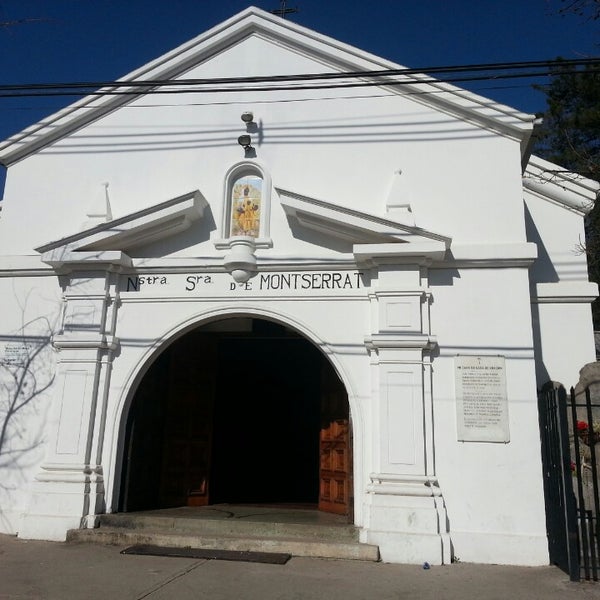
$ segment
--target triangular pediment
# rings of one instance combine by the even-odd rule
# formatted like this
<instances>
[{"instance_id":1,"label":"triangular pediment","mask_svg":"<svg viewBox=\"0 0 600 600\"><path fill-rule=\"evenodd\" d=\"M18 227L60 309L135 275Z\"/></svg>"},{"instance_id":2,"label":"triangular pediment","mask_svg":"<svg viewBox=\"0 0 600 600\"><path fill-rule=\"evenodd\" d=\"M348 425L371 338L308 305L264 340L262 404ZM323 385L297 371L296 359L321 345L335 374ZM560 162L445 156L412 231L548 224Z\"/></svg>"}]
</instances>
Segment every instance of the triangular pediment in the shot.
<instances>
[{"instance_id":1,"label":"triangular pediment","mask_svg":"<svg viewBox=\"0 0 600 600\"><path fill-rule=\"evenodd\" d=\"M399 84L411 83L409 97L413 100L484 128L520 141L523 151L532 129L534 117L453 86L375 56L280 18L254 7L250 7L192 40L120 79L114 86L104 88L37 123L0 144L0 163L8 166L38 151L160 87L165 92L164 86L181 82L193 68L208 61L252 36L259 37L299 55L308 57L323 66L321 73L363 73L360 79L370 85L380 85L393 94L401 95L406 94L408 86ZM395 75L385 74L391 70Z\"/></svg>"},{"instance_id":2,"label":"triangular pediment","mask_svg":"<svg viewBox=\"0 0 600 600\"><path fill-rule=\"evenodd\" d=\"M280 202L287 216L294 219L302 226L325 234L331 237L357 244L385 244L389 243L404 244L421 244L425 243L437 246L444 251L450 247L451 238L428 231L418 227L383 218L377 216L306 196L287 190L276 188L280 198Z\"/></svg>"},{"instance_id":3,"label":"triangular pediment","mask_svg":"<svg viewBox=\"0 0 600 600\"><path fill-rule=\"evenodd\" d=\"M197 190L125 216L87 229L36 248L42 255L42 260L48 264L57 267L66 263L97 262L106 262L126 265L131 263L131 259L126 255L127 251L179 234L189 228L192 223L202 218L208 205L203 195Z\"/></svg>"}]
</instances>

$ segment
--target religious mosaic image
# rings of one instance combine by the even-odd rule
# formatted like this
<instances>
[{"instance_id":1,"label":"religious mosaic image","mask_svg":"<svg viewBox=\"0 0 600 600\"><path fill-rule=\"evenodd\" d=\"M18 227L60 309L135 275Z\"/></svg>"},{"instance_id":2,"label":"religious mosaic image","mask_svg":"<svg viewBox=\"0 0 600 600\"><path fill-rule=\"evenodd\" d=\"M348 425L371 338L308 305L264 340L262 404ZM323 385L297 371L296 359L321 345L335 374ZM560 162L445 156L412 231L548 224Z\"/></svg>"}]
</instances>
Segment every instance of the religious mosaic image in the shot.
<instances>
[{"instance_id":1,"label":"religious mosaic image","mask_svg":"<svg viewBox=\"0 0 600 600\"><path fill-rule=\"evenodd\" d=\"M263 182L262 178L253 175L243 177L235 181L231 193L231 213L230 236L243 236L258 237L260 230L261 206Z\"/></svg>"}]
</instances>

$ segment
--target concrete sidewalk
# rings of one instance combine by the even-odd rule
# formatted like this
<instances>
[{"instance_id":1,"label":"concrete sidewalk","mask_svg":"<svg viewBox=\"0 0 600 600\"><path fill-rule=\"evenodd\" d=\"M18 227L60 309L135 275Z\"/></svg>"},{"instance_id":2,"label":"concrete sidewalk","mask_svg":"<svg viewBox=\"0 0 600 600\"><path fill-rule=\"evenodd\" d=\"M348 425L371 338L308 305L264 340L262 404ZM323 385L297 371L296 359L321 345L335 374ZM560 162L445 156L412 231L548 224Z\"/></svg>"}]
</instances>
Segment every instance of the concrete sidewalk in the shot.
<instances>
[{"instance_id":1,"label":"concrete sidewalk","mask_svg":"<svg viewBox=\"0 0 600 600\"><path fill-rule=\"evenodd\" d=\"M70 544L19 540L13 537L0 535L0 600L59 600L94 599L153 600L221 599L300 600L306 599L349 600L400 600L404 599L433 600L467 600L474 598L483 600L518 599L537 600L600 599L600 584L572 584L564 573L553 567L536 568L459 564L425 570L418 566L397 565L352 561L293 558L284 566L249 563L123 555L119 553L122 548L92 544Z\"/></svg>"}]
</instances>

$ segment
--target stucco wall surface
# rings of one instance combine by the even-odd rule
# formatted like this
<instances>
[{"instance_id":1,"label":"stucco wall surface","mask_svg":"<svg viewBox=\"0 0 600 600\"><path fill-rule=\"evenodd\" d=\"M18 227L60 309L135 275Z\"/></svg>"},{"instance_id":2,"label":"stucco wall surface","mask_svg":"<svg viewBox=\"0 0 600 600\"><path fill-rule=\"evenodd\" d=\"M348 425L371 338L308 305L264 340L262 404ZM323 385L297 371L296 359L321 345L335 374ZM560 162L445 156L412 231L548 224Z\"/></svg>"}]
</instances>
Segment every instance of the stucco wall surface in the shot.
<instances>
[{"instance_id":1,"label":"stucco wall surface","mask_svg":"<svg viewBox=\"0 0 600 600\"><path fill-rule=\"evenodd\" d=\"M433 270L429 277L434 300L432 308L432 329L438 336L439 354L434 361L434 411L436 442L436 468L444 494L456 555L463 560L478 562L486 559L509 563L515 560L534 565L545 553L545 510L542 486L537 417L537 396L534 376L534 352L529 304L529 283L526 269L460 269L453 272ZM459 355L505 356L510 441L506 443L458 442L455 375L456 369L455 358ZM536 540L537 553L522 543L522 536ZM451 274L453 285L448 285Z\"/></svg>"},{"instance_id":2,"label":"stucco wall surface","mask_svg":"<svg viewBox=\"0 0 600 600\"><path fill-rule=\"evenodd\" d=\"M239 116L248 109L254 112L257 131L252 136L258 158L266 165L275 186L373 214L383 214L394 173L401 169L407 196L400 200L410 204L418 225L465 242L523 241L525 236L520 205L519 151L517 142L419 103L410 95L400 96L381 88L366 88L370 91L294 92L287 103L285 92L228 93L224 103L216 93L145 96L9 168L0 237L3 253L31 253L31 248L70 233L84 222L90 204L105 193L106 182L114 218L197 189L208 199L215 222L220 219L224 176L229 167L244 156L236 138L246 130ZM190 77L238 76L241 63L249 75L327 71L322 64L256 37L251 37L186 74ZM301 246L290 237L284 241L289 252ZM179 253L206 252L192 245ZM32 212L39 218L30 220Z\"/></svg>"},{"instance_id":3,"label":"stucco wall surface","mask_svg":"<svg viewBox=\"0 0 600 600\"><path fill-rule=\"evenodd\" d=\"M535 388L547 378L573 383L574 373L594 356L585 257L574 250L583 233L583 215L536 193L522 192L520 141L528 133L467 112L463 97L452 110L434 107L425 95L381 87L343 89L211 92L140 96L10 166L0 222L0 280L3 356L26 357L29 350L5 349L31 329L32 342L46 344L38 381L48 385L13 421L10 440L0 444L0 465L9 475L0 480L0 530L49 539L64 539L67 528L96 526L98 515L118 509L128 410L141 380L160 352L181 336L205 323L233 316L261 318L280 322L305 336L327 356L347 390L354 437L354 517L363 541L379 544L384 561L444 563L456 556L465 561L544 565L547 551ZM178 79L331 72L337 69L317 41L310 53L280 37L252 34L205 57ZM502 357L505 362L508 441L458 441L456 367L460 356ZM254 252L245 265L235 266L225 204L237 166L264 177L263 240L240 240ZM109 207L116 224L105 223L78 235L92 208L100 222ZM198 190L167 207L161 219L151 210L133 220L126 216ZM245 152L236 140L243 132L252 135L252 148ZM306 286L268 284L283 275ZM51 242L68 235L84 249ZM43 245L57 253L42 260L35 249ZM22 441L28 450L15 461L13 452ZM252 110L253 123L247 127L239 116ZM348 275L350 284L334 286Z\"/></svg>"},{"instance_id":4,"label":"stucco wall surface","mask_svg":"<svg viewBox=\"0 0 600 600\"><path fill-rule=\"evenodd\" d=\"M56 277L46 277L13 278L0 277L0 297L2 301L2 326L0 330L0 531L7 533L17 533L21 515L26 511L29 498L29 486L45 454L47 441L46 433L51 412L52 395L56 393L55 381L56 354L51 344L52 335L58 330L62 305Z\"/></svg>"}]
</instances>

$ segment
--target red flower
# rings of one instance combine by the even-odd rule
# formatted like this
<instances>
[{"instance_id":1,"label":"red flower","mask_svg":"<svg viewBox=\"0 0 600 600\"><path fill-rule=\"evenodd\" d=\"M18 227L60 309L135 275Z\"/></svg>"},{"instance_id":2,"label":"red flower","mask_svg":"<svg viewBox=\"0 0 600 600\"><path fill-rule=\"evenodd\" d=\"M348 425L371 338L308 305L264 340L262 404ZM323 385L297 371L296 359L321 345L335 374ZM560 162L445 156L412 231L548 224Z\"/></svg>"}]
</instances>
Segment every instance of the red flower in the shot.
<instances>
[{"instance_id":1,"label":"red flower","mask_svg":"<svg viewBox=\"0 0 600 600\"><path fill-rule=\"evenodd\" d=\"M576 464L572 461L570 463L570 467L572 472L575 472L576 468Z\"/></svg>"},{"instance_id":2,"label":"red flower","mask_svg":"<svg viewBox=\"0 0 600 600\"><path fill-rule=\"evenodd\" d=\"M588 424L584 421L577 421L577 431L580 432L584 432L588 430Z\"/></svg>"}]
</instances>

